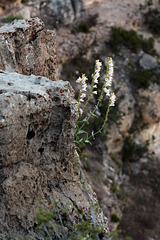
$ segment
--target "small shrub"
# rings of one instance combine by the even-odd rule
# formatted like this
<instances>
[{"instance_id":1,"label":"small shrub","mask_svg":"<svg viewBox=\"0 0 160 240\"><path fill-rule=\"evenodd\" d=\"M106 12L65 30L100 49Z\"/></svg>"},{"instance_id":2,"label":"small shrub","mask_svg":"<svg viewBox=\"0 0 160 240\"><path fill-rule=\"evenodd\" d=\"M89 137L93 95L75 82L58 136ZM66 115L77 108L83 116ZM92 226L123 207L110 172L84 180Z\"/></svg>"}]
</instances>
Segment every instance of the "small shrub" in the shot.
<instances>
[{"instance_id":1,"label":"small shrub","mask_svg":"<svg viewBox=\"0 0 160 240\"><path fill-rule=\"evenodd\" d=\"M153 1L151 0L147 0L144 5L140 4L139 7L140 10L143 10L149 7L153 4Z\"/></svg>"},{"instance_id":2,"label":"small shrub","mask_svg":"<svg viewBox=\"0 0 160 240\"><path fill-rule=\"evenodd\" d=\"M150 85L151 80L152 82L152 78L154 74L153 71L149 70L141 69L143 68L138 67L138 69L134 70L132 69L130 73L130 80L133 85L138 88L142 88L147 89Z\"/></svg>"},{"instance_id":3,"label":"small shrub","mask_svg":"<svg viewBox=\"0 0 160 240\"><path fill-rule=\"evenodd\" d=\"M28 2L30 0L21 0L21 3L24 4Z\"/></svg>"},{"instance_id":4,"label":"small shrub","mask_svg":"<svg viewBox=\"0 0 160 240\"><path fill-rule=\"evenodd\" d=\"M2 19L2 22L5 23L9 23L15 20L19 20L24 18L21 16L16 16L10 15Z\"/></svg>"},{"instance_id":5,"label":"small shrub","mask_svg":"<svg viewBox=\"0 0 160 240\"><path fill-rule=\"evenodd\" d=\"M157 9L153 9L149 8L149 9L144 15L144 19L145 17L144 23L147 24L150 31L155 34L160 35L160 11Z\"/></svg>"},{"instance_id":6,"label":"small shrub","mask_svg":"<svg viewBox=\"0 0 160 240\"><path fill-rule=\"evenodd\" d=\"M133 52L138 52L138 50L142 49L146 52L151 53L154 51L154 40L153 38L145 39L140 35L138 35L136 31L132 30L126 30L122 28L118 27L113 27L111 32L111 36L109 42L110 45L113 51L117 53L118 52L119 52L122 46L126 46L127 47Z\"/></svg>"},{"instance_id":7,"label":"small shrub","mask_svg":"<svg viewBox=\"0 0 160 240\"><path fill-rule=\"evenodd\" d=\"M112 214L111 217L111 221L114 222L120 222L120 218L115 214Z\"/></svg>"}]
</instances>

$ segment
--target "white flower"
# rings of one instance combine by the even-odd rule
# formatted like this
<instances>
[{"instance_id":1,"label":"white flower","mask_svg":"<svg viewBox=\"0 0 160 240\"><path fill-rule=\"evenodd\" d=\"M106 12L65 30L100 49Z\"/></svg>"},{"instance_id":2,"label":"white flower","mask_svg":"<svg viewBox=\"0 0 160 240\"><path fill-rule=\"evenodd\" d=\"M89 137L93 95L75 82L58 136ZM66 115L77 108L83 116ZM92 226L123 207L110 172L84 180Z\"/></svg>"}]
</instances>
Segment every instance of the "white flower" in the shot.
<instances>
[{"instance_id":1,"label":"white flower","mask_svg":"<svg viewBox=\"0 0 160 240\"><path fill-rule=\"evenodd\" d=\"M85 95L87 94L83 93L81 94L81 98L83 98L87 96Z\"/></svg>"},{"instance_id":2,"label":"white flower","mask_svg":"<svg viewBox=\"0 0 160 240\"><path fill-rule=\"evenodd\" d=\"M100 69L102 65L102 62L99 62L99 60L96 60L96 68Z\"/></svg>"},{"instance_id":3,"label":"white flower","mask_svg":"<svg viewBox=\"0 0 160 240\"><path fill-rule=\"evenodd\" d=\"M106 96L110 96L110 89L105 88L103 89L106 94Z\"/></svg>"},{"instance_id":4,"label":"white flower","mask_svg":"<svg viewBox=\"0 0 160 240\"><path fill-rule=\"evenodd\" d=\"M83 112L83 111L80 107L79 111L82 116Z\"/></svg>"},{"instance_id":5,"label":"white flower","mask_svg":"<svg viewBox=\"0 0 160 240\"><path fill-rule=\"evenodd\" d=\"M110 98L110 106L114 106L115 105L116 97L114 93L111 93Z\"/></svg>"},{"instance_id":6,"label":"white flower","mask_svg":"<svg viewBox=\"0 0 160 240\"><path fill-rule=\"evenodd\" d=\"M97 84L98 84L98 79L94 79L94 83Z\"/></svg>"},{"instance_id":7,"label":"white flower","mask_svg":"<svg viewBox=\"0 0 160 240\"><path fill-rule=\"evenodd\" d=\"M97 91L93 91L93 94L97 94Z\"/></svg>"},{"instance_id":8,"label":"white flower","mask_svg":"<svg viewBox=\"0 0 160 240\"><path fill-rule=\"evenodd\" d=\"M112 84L112 78L110 77L111 78L106 78L105 81L105 87L111 86Z\"/></svg>"},{"instance_id":9,"label":"white flower","mask_svg":"<svg viewBox=\"0 0 160 240\"><path fill-rule=\"evenodd\" d=\"M93 79L97 79L100 75L99 72L96 72L93 77L95 78Z\"/></svg>"},{"instance_id":10,"label":"white flower","mask_svg":"<svg viewBox=\"0 0 160 240\"><path fill-rule=\"evenodd\" d=\"M82 77L82 83L86 84L85 83L87 82L85 81L89 79L85 77L85 74L83 74Z\"/></svg>"},{"instance_id":11,"label":"white flower","mask_svg":"<svg viewBox=\"0 0 160 240\"><path fill-rule=\"evenodd\" d=\"M93 88L97 88L97 87L96 83L93 87Z\"/></svg>"},{"instance_id":12,"label":"white flower","mask_svg":"<svg viewBox=\"0 0 160 240\"><path fill-rule=\"evenodd\" d=\"M80 77L75 81L78 83L80 83L82 80L82 78Z\"/></svg>"}]
</instances>

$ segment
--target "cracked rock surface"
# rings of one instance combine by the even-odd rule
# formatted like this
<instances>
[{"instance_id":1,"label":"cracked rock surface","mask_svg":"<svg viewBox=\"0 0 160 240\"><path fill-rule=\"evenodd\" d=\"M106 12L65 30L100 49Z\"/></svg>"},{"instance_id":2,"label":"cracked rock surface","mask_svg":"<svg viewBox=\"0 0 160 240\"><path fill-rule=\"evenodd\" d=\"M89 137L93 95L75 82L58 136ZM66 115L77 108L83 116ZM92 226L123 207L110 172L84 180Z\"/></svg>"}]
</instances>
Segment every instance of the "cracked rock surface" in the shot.
<instances>
[{"instance_id":1,"label":"cracked rock surface","mask_svg":"<svg viewBox=\"0 0 160 240\"><path fill-rule=\"evenodd\" d=\"M56 46L56 37L54 31L46 30L44 27L44 23L38 18L31 18L33 19L14 21L11 25L6 25L0 28L0 69L4 70L8 72L18 72L25 75L29 75L31 74L45 76L54 81L58 79L57 73Z\"/></svg>"},{"instance_id":2,"label":"cracked rock surface","mask_svg":"<svg viewBox=\"0 0 160 240\"><path fill-rule=\"evenodd\" d=\"M90 207L82 182L79 169L76 167L75 160L77 157L74 143L73 128L77 115L76 102L74 99L74 92L69 82L59 81L51 81L47 78L33 75L29 76L25 76L17 73L9 73L1 71L0 75L1 86L0 95L0 190L1 195L0 202L0 239L7 240L13 240L13 234L16 240L21 237L29 237L32 239L39 239L37 234L34 230L34 219L37 207L41 205L48 207L51 203L51 196L54 196L59 202L60 206L64 206L70 203L74 206L70 218L73 223L79 218L78 213L84 209L84 217L89 219ZM99 208L97 218L98 223L107 226L107 222ZM92 190L90 190L95 202L97 201Z\"/></svg>"}]
</instances>

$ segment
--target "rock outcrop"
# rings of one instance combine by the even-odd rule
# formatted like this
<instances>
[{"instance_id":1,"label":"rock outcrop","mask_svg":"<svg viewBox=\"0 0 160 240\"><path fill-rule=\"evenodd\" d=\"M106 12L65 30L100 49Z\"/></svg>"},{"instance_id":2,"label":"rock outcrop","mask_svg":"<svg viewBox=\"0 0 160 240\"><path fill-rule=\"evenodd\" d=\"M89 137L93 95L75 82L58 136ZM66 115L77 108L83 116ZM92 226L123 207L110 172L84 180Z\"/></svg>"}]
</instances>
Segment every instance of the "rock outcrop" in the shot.
<instances>
[{"instance_id":1,"label":"rock outcrop","mask_svg":"<svg viewBox=\"0 0 160 240\"><path fill-rule=\"evenodd\" d=\"M40 16L41 18L44 22L47 27L47 28L52 29L62 24L66 25L70 24L74 20L78 18L82 15L82 13L84 10L84 5L82 0L48 0L46 1L41 1L40 6Z\"/></svg>"},{"instance_id":2,"label":"rock outcrop","mask_svg":"<svg viewBox=\"0 0 160 240\"><path fill-rule=\"evenodd\" d=\"M76 152L74 142L73 127L77 118L77 106L74 97L74 92L69 82L60 80L58 81L52 81L45 77L32 75L28 76L14 72L14 70L18 72L27 74L34 73L40 73L46 76L51 72L51 79L57 80L55 63L56 59L55 50L50 49L48 42L51 36L55 36L53 32L47 31L43 29L43 24L39 19L26 21L17 22L10 26L0 29L1 34L6 28L6 33L1 35L1 39L0 46L2 50L1 55L0 67L12 72L0 70L0 196L0 240L10 240L24 238L28 237L33 240L42 239L39 232L35 230L35 214L38 206L42 206L49 209L53 206L53 198L57 200L57 208L61 211L65 211L65 215L62 215L62 220L66 222L66 207L71 206L69 214L69 221L73 225L82 218L85 220L91 220L91 204L86 191L84 177L79 167L79 158ZM31 57L32 63L42 60L51 59L50 52L54 51L54 55L52 55L53 63L46 66L46 72L36 65L34 69L30 62L26 62L26 56ZM97 224L103 225L105 229L106 234L108 230L107 221L100 208L96 207L97 216L95 216ZM90 198L93 202L93 204L97 204L96 196L88 184ZM27 49L30 44L32 53L36 52L40 55L38 59L34 59L35 55L30 56L30 50ZM34 37L29 38L32 27L32 22L35 27ZM37 42L45 48L33 49ZM43 35L39 38L42 33L46 33L46 46L44 43ZM63 227L54 218L52 224L56 221L58 228ZM67 240L69 232L65 226ZM23 51L17 48L17 46L22 46ZM20 53L17 58L15 52ZM52 71L54 66L55 71ZM25 49L25 42L27 46Z\"/></svg>"},{"instance_id":3,"label":"rock outcrop","mask_svg":"<svg viewBox=\"0 0 160 240\"><path fill-rule=\"evenodd\" d=\"M0 28L0 69L5 70L11 72L15 71L26 75L33 74L38 75L45 76L54 81L58 79L57 75L56 44L55 46L56 37L54 32L44 28L44 24L39 18L32 19L15 21L10 25L6 25Z\"/></svg>"}]
</instances>

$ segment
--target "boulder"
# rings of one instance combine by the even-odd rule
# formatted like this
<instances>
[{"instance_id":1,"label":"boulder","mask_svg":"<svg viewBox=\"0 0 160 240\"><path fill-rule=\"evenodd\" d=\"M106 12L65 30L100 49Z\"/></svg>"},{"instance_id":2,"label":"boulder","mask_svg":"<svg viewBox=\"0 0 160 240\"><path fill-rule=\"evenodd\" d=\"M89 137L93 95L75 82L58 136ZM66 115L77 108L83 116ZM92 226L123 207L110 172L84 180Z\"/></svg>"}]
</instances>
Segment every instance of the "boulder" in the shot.
<instances>
[{"instance_id":1,"label":"boulder","mask_svg":"<svg viewBox=\"0 0 160 240\"><path fill-rule=\"evenodd\" d=\"M151 70L157 67L157 62L156 58L148 54L143 54L142 59L141 57L139 64L140 62L140 66L144 68L146 70Z\"/></svg>"},{"instance_id":2,"label":"boulder","mask_svg":"<svg viewBox=\"0 0 160 240\"><path fill-rule=\"evenodd\" d=\"M73 22L73 21L81 16L83 11L84 11L84 7L83 0L49 0L45 1L41 1L40 6L40 16L41 18L44 22L47 28L52 29L59 26L59 25L64 24L62 25L67 25Z\"/></svg>"},{"instance_id":3,"label":"boulder","mask_svg":"<svg viewBox=\"0 0 160 240\"><path fill-rule=\"evenodd\" d=\"M6 25L0 28L0 69L4 70L8 72L16 72L27 75L33 74L38 75L45 76L54 81L58 79L57 70L57 60L56 55L57 57L56 46L56 37L54 32L44 28L44 23L38 18L31 18L33 19L14 21L11 25Z\"/></svg>"}]
</instances>

